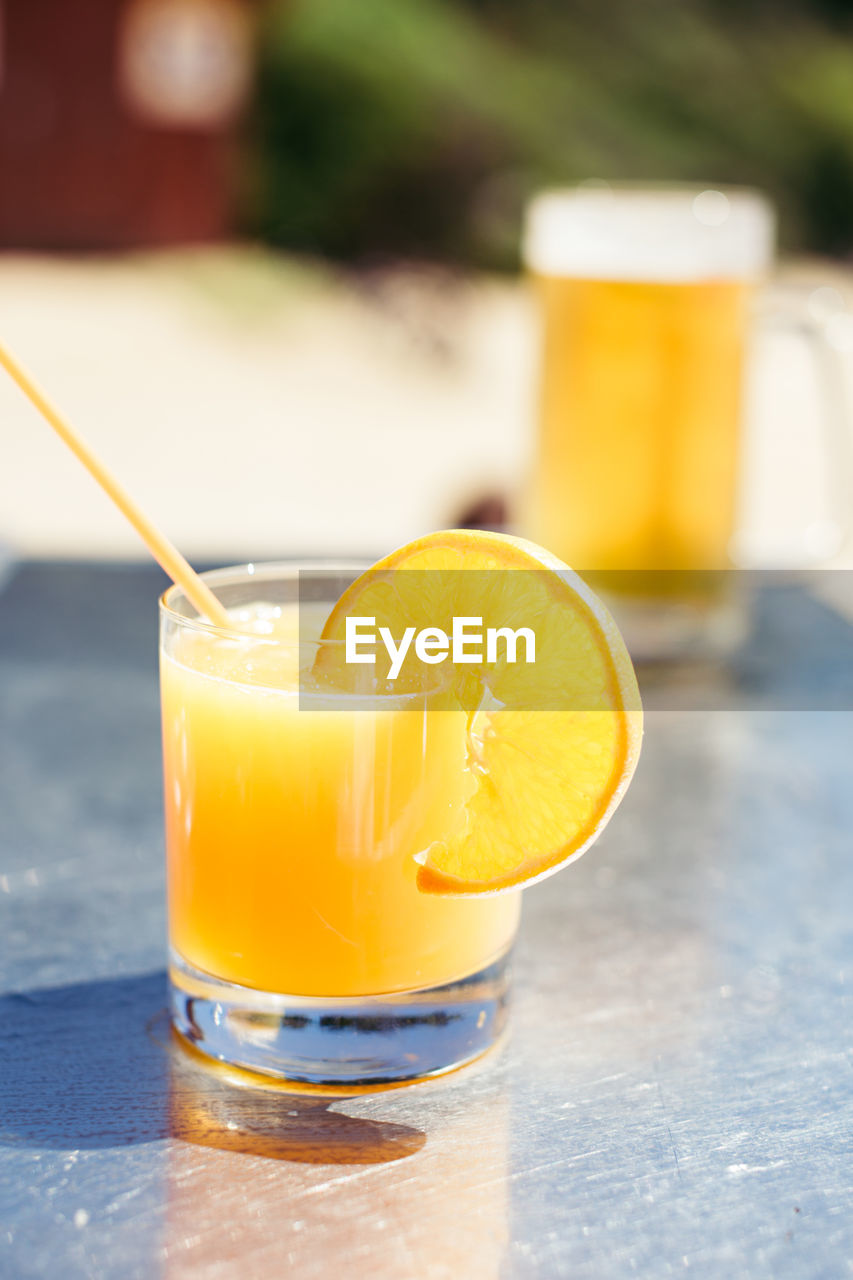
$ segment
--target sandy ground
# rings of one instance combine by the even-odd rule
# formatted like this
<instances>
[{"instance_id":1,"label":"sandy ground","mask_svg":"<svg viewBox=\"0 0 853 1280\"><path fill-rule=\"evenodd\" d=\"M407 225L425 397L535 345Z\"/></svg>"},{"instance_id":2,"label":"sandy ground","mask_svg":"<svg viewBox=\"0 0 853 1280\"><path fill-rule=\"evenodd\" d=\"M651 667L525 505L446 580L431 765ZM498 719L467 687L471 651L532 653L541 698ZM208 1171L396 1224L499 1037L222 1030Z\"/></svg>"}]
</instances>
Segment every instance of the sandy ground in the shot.
<instances>
[{"instance_id":1,"label":"sandy ground","mask_svg":"<svg viewBox=\"0 0 853 1280\"><path fill-rule=\"evenodd\" d=\"M525 301L518 289L501 282L455 280L419 273L378 276L355 283L317 268L250 252L233 251L117 260L0 259L0 334L141 503L190 557L230 562L279 555L377 552L420 532L446 524L479 492L515 484L526 462L530 390L530 329ZM23 554L115 557L139 554L136 537L5 378L0 380L0 537Z\"/></svg>"},{"instance_id":2,"label":"sandy ground","mask_svg":"<svg viewBox=\"0 0 853 1280\"><path fill-rule=\"evenodd\" d=\"M374 555L422 531L452 523L471 502L494 490L518 493L528 469L533 437L536 328L523 284L410 269L349 278L325 268L247 248L114 259L0 258L0 334L146 509L192 559L223 562L304 554ZM853 448L853 323L849 276L819 263L789 271L788 284L767 309L771 328L754 346L744 487L745 554L795 561L815 555L853 566L853 553L839 551L835 527L841 506L853 511L853 475L837 460L826 467L821 440L828 428ZM0 382L0 540L18 556L127 557L143 554L133 532L4 376ZM831 340L816 362L792 318L806 316Z\"/></svg>"}]
</instances>

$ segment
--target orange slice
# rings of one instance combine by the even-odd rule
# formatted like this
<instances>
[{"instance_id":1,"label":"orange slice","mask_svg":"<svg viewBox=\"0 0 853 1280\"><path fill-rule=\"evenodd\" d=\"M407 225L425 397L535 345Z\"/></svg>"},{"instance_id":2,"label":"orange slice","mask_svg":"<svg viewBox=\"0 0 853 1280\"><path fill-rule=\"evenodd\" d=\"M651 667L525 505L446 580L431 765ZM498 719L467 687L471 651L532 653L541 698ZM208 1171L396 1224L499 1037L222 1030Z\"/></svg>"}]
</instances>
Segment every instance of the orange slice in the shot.
<instances>
[{"instance_id":1,"label":"orange slice","mask_svg":"<svg viewBox=\"0 0 853 1280\"><path fill-rule=\"evenodd\" d=\"M512 663L506 645L494 645L491 662L447 665L459 704L467 711L467 756L471 785L468 801L419 858L418 887L429 893L476 894L526 885L555 871L583 853L599 835L626 791L639 756L643 716L630 656L610 615L581 579L547 551L518 538L484 532L448 531L425 536L392 553L356 580L344 593L325 622L322 640L343 641L348 617L370 618L399 638L406 628L439 628L451 635L454 617L481 619L482 629L526 626L535 635L535 661L522 661L522 641ZM417 687L425 673L411 646L392 687L400 691ZM340 643L321 647L315 668L327 679L343 653ZM476 652L486 657L485 638Z\"/></svg>"}]
</instances>

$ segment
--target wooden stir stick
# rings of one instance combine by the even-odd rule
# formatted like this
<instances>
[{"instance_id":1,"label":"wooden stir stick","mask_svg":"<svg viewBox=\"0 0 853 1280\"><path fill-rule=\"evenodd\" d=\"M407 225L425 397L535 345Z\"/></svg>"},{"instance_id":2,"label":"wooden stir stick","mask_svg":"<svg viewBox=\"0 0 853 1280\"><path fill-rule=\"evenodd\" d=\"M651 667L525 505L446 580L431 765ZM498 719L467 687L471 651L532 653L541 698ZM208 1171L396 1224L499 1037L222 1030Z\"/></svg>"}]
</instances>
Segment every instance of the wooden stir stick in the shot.
<instances>
[{"instance_id":1,"label":"wooden stir stick","mask_svg":"<svg viewBox=\"0 0 853 1280\"><path fill-rule=\"evenodd\" d=\"M0 343L0 362L23 393L76 456L134 527L153 556L175 584L179 586L200 615L216 625L232 631L237 629L223 606L169 539L158 530L79 435L59 413L18 363Z\"/></svg>"}]
</instances>

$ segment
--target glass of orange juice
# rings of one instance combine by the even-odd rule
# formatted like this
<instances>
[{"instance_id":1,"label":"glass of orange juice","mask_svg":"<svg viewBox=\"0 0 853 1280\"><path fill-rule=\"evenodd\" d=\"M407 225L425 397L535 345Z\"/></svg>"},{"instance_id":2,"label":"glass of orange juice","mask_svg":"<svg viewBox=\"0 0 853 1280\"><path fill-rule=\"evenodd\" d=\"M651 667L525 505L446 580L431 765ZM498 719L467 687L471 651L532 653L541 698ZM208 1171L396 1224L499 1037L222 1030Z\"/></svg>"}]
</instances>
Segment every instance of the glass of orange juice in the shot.
<instances>
[{"instance_id":1,"label":"glass of orange juice","mask_svg":"<svg viewBox=\"0 0 853 1280\"><path fill-rule=\"evenodd\" d=\"M177 586L161 597L161 678L172 1015L178 1034L209 1058L307 1086L354 1086L414 1079L448 1070L479 1055L498 1039L506 1019L510 955L520 911L520 892L470 899L424 894L416 887L417 855L467 797L465 713L442 706L441 689L360 700L357 694L315 688L311 676L324 618L357 568L311 574L289 565L252 565L203 575L240 628L231 634L202 620Z\"/></svg>"}]
</instances>

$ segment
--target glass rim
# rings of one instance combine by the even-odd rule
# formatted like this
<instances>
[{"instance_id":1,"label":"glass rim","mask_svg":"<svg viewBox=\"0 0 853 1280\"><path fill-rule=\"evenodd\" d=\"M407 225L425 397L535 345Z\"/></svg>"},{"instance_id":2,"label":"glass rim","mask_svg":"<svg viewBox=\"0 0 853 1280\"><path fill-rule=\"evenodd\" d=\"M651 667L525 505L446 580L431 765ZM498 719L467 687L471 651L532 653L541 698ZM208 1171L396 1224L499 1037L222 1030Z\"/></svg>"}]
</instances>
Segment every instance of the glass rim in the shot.
<instances>
[{"instance_id":1,"label":"glass rim","mask_svg":"<svg viewBox=\"0 0 853 1280\"><path fill-rule=\"evenodd\" d=\"M556 197L568 199L579 198L645 196L681 199L692 199L706 192L719 192L732 201L758 203L772 211L773 206L769 197L761 188L748 184L687 180L642 180L621 179L616 181L603 180L599 181L590 180L573 183L557 183L544 186L533 192L527 202L528 207L543 198Z\"/></svg>"},{"instance_id":2,"label":"glass rim","mask_svg":"<svg viewBox=\"0 0 853 1280\"><path fill-rule=\"evenodd\" d=\"M158 598L160 619L197 633L238 641L245 647L273 647L292 654L317 651L321 646L339 652L346 643L345 639L295 639L235 630L229 631L198 616L191 618L177 612L173 605L177 597L188 598L180 584L171 583ZM404 691L382 690L298 689L298 696L309 709L314 702L320 710L329 705L339 710L343 704L352 710L399 709L422 706L424 701L446 691L451 681L450 670L435 668L435 680L421 689ZM298 580L299 573L314 571L331 573L339 571L360 573L372 567L370 563L355 558L349 559L319 558L281 561L255 561L203 571L198 576L210 587L227 582L239 584L265 581ZM274 687L253 684L246 687ZM243 684L238 680L231 683Z\"/></svg>"},{"instance_id":3,"label":"glass rim","mask_svg":"<svg viewBox=\"0 0 853 1280\"><path fill-rule=\"evenodd\" d=\"M357 559L318 558L314 560L251 561L204 571L197 575L213 590L218 585L236 585L253 581L264 582L298 579L300 573L312 571L334 572L339 571L353 571L360 573L371 567L369 562ZM218 637L238 637L245 642L273 644L294 649L305 647L315 647L321 641L283 640L259 633L226 630L215 623L206 620L199 615L191 618L177 611L174 605L178 598L188 599L186 593L180 584L172 583L158 596L158 606L161 619L166 617L183 628ZM344 644L342 640L327 640L323 644L334 645Z\"/></svg>"}]
</instances>

